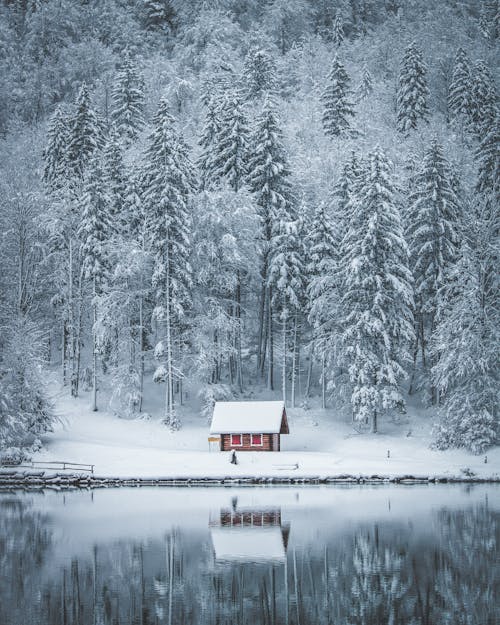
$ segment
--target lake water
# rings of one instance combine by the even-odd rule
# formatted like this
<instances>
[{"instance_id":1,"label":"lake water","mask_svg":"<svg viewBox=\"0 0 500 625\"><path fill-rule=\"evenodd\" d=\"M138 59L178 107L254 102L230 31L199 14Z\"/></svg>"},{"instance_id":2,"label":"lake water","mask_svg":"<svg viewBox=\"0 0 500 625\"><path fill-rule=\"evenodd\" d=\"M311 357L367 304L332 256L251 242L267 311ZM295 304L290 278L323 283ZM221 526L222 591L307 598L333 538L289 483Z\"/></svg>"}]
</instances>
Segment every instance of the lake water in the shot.
<instances>
[{"instance_id":1,"label":"lake water","mask_svg":"<svg viewBox=\"0 0 500 625\"><path fill-rule=\"evenodd\" d=\"M0 624L5 625L128 625L177 624L224 625L327 625L492 625L500 622L499 595L500 487L492 485L461 486L431 485L427 486L222 488L130 488L89 491L32 493L0 493Z\"/></svg>"}]
</instances>

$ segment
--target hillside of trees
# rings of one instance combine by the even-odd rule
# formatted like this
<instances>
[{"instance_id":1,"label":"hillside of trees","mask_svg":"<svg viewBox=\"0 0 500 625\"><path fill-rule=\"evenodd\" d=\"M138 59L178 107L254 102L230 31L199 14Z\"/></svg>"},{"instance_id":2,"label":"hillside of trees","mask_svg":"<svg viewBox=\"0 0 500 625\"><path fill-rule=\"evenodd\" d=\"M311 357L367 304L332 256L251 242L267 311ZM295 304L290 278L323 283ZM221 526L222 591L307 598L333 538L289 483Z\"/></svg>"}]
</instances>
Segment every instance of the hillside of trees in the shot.
<instances>
[{"instance_id":1,"label":"hillside of trees","mask_svg":"<svg viewBox=\"0 0 500 625\"><path fill-rule=\"evenodd\" d=\"M0 0L0 448L34 446L53 418L43 370L58 365L61 383L72 397L91 389L94 409L101 408L100 384L110 384L119 417L134 418L141 413L144 378L151 375L165 393L163 420L172 430L182 426L177 409L187 388L196 388L207 413L215 400L242 397L259 387L277 392L292 408L317 395L328 409L347 412L358 426L376 432L381 418L404 410L408 394L436 410L435 444L438 448L463 447L478 454L499 441L499 124L496 80L499 34L498 0L99 0Z\"/></svg>"}]
</instances>

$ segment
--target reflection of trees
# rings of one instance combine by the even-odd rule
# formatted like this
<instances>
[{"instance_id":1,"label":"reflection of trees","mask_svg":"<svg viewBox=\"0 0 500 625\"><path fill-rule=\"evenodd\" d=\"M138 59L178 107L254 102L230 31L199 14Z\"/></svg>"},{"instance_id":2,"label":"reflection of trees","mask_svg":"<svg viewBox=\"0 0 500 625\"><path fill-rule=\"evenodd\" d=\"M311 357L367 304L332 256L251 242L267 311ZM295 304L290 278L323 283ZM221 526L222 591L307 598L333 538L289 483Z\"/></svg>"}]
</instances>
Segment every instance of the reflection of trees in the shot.
<instances>
[{"instance_id":1,"label":"reflection of trees","mask_svg":"<svg viewBox=\"0 0 500 625\"><path fill-rule=\"evenodd\" d=\"M436 606L439 606L439 613L434 616L444 625L492 625L500 621L500 611L496 594L500 580L499 575L498 533L500 528L498 519L485 505L457 512L443 511L439 514L438 520L441 531L442 543L445 554L444 561L436 572Z\"/></svg>"},{"instance_id":2,"label":"reflection of trees","mask_svg":"<svg viewBox=\"0 0 500 625\"><path fill-rule=\"evenodd\" d=\"M434 535L413 534L411 528L402 524L365 525L334 536L319 535L315 541L305 544L298 532L285 560L280 562L217 561L207 534L179 528L156 541L126 540L97 545L87 552L66 560L56 560L51 550L52 541L47 519L16 498L0 499L0 621L38 625L114 625L118 623L137 625L170 625L180 623L202 623L208 625L436 625L492 625L497 622L494 591L498 585L498 516L486 507L457 511L443 511L436 515Z\"/></svg>"},{"instance_id":3,"label":"reflection of trees","mask_svg":"<svg viewBox=\"0 0 500 625\"><path fill-rule=\"evenodd\" d=\"M41 601L40 587L41 583L41 569L51 545L51 533L47 526L47 520L28 503L15 496L0 497L0 623L24 623L35 622L34 615L26 614L26 607L32 605L34 597ZM34 620L29 620L32 615Z\"/></svg>"}]
</instances>

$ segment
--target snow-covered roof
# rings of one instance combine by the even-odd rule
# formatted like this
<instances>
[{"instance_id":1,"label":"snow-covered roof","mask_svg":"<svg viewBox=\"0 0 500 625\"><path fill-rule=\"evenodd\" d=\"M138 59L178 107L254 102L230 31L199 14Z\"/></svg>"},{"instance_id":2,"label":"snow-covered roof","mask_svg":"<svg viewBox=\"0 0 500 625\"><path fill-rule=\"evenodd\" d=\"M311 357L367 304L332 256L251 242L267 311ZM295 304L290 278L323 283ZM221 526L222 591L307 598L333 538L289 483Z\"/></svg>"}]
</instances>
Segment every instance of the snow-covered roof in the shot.
<instances>
[{"instance_id":1,"label":"snow-covered roof","mask_svg":"<svg viewBox=\"0 0 500 625\"><path fill-rule=\"evenodd\" d=\"M285 560L286 554L282 531L278 525L273 527L210 527L212 540L216 560Z\"/></svg>"},{"instance_id":2,"label":"snow-covered roof","mask_svg":"<svg viewBox=\"0 0 500 625\"><path fill-rule=\"evenodd\" d=\"M231 433L278 433L280 432L284 406L284 401L250 401L246 402L216 402L215 404L210 433L216 434Z\"/></svg>"}]
</instances>

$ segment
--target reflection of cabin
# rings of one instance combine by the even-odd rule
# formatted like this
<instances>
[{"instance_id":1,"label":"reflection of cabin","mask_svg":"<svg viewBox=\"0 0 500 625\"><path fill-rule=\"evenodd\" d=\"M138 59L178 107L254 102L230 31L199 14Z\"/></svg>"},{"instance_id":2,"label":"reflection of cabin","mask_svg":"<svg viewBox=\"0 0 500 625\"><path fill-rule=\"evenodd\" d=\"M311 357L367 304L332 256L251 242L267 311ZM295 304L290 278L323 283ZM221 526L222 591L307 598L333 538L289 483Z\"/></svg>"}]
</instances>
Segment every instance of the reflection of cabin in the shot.
<instances>
[{"instance_id":1,"label":"reflection of cabin","mask_svg":"<svg viewBox=\"0 0 500 625\"><path fill-rule=\"evenodd\" d=\"M280 435L289 433L287 418L284 402L280 401L257 401L255 402L216 402L214 410L210 433L220 435L220 450L225 451L233 449L237 451L280 451Z\"/></svg>"},{"instance_id":2,"label":"reflection of cabin","mask_svg":"<svg viewBox=\"0 0 500 625\"><path fill-rule=\"evenodd\" d=\"M289 525L282 525L281 518L281 510L277 508L261 509L257 510L246 508L236 509L221 509L219 517L210 521L210 529L216 560L285 561L290 529Z\"/></svg>"}]
</instances>

